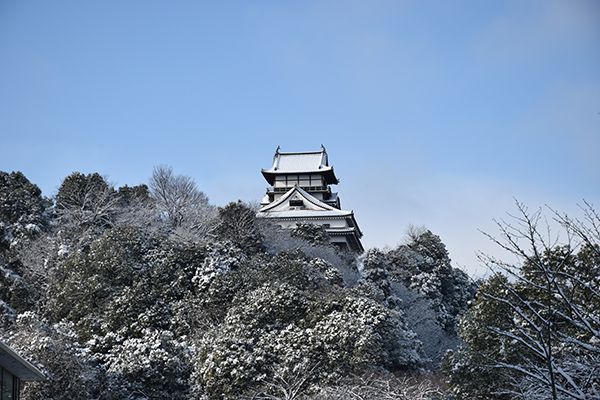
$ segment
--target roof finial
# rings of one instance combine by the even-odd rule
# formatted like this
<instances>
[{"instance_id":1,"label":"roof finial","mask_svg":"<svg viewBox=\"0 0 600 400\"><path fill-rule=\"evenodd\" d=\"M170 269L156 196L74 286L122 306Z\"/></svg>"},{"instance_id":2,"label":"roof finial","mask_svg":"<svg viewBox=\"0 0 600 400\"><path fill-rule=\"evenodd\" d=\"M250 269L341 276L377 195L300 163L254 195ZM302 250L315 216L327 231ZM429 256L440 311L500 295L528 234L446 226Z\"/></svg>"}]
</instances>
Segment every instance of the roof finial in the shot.
<instances>
[{"instance_id":1,"label":"roof finial","mask_svg":"<svg viewBox=\"0 0 600 400\"><path fill-rule=\"evenodd\" d=\"M276 153L274 154L279 154L280 147L279 144L276 150Z\"/></svg>"},{"instance_id":2,"label":"roof finial","mask_svg":"<svg viewBox=\"0 0 600 400\"><path fill-rule=\"evenodd\" d=\"M322 143L321 145L321 149L322 147L323 152L326 152L326 150L324 146L323 145Z\"/></svg>"}]
</instances>

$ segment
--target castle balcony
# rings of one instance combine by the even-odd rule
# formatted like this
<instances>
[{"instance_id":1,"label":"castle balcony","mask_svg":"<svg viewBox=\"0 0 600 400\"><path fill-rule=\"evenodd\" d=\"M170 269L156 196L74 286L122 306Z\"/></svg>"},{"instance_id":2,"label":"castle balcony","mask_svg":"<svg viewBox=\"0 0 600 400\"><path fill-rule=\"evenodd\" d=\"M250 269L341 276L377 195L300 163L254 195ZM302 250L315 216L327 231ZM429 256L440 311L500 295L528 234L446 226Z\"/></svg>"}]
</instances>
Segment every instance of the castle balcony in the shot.
<instances>
[{"instance_id":1,"label":"castle balcony","mask_svg":"<svg viewBox=\"0 0 600 400\"><path fill-rule=\"evenodd\" d=\"M300 186L301 188L307 192L311 193L318 192L322 192L324 193L331 192L331 188L328 186ZM292 187L267 187L267 194L281 193L285 193L290 190L294 188Z\"/></svg>"}]
</instances>

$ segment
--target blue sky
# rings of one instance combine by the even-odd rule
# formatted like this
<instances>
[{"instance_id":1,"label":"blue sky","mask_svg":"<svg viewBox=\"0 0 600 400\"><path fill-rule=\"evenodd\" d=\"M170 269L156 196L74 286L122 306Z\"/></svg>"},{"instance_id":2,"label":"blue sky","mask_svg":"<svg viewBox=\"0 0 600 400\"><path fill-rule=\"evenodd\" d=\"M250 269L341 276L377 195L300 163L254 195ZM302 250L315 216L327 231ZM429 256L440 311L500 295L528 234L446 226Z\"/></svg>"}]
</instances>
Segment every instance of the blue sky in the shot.
<instances>
[{"instance_id":1,"label":"blue sky","mask_svg":"<svg viewBox=\"0 0 600 400\"><path fill-rule=\"evenodd\" d=\"M49 197L72 171L104 173L116 186L146 183L155 165L165 164L192 178L217 206L238 199L250 201L262 199L267 185L259 171L270 166L277 145L284 151L312 151L324 144L341 183L338 187L344 208L353 209L364 234L364 247L394 246L401 242L408 224L424 225L442 237L454 262L472 274L482 274L474 251L497 252L479 230L495 233L493 218L502 218L514 209L515 198L534 209L546 205L576 215L583 198L600 206L600 1L305 1L301 2L257 1L202 2L198 1L0 1L0 171L20 170Z\"/></svg>"}]
</instances>

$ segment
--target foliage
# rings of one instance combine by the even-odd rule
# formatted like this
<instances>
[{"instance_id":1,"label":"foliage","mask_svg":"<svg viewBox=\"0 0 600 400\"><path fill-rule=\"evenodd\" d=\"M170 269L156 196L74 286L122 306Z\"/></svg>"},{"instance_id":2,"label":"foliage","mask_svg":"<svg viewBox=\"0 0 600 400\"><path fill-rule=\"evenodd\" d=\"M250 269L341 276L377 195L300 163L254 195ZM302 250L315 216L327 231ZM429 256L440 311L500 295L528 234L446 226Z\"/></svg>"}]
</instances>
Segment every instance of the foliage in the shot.
<instances>
[{"instance_id":1,"label":"foliage","mask_svg":"<svg viewBox=\"0 0 600 400\"><path fill-rule=\"evenodd\" d=\"M185 336L176 338L170 330L156 330L148 328L143 328L140 337L131 337L127 339L121 336L108 335L102 338L98 337L88 343L92 349L96 350L100 347L106 346L110 342L110 350L105 353L101 351L96 353L96 358L108 372L123 377L127 383L125 387L128 392L133 392L129 397L152 398L189 399L189 389L188 378L191 372L190 358L192 350Z\"/></svg>"},{"instance_id":2,"label":"foliage","mask_svg":"<svg viewBox=\"0 0 600 400\"><path fill-rule=\"evenodd\" d=\"M459 285L442 242L433 234L415 238L422 245L395 251L370 250L362 259L330 247L323 227L300 223L296 230L280 230L256 218L256 206L238 201L216 209L188 176L174 175L170 167L156 167L149 185L113 187L99 174L72 173L62 182L54 207L20 174L1 195L14 203L3 226L7 246L0 256L1 336L47 373L48 381L26 385L23 391L25 398L62 399L234 398L247 395L256 398L295 398L311 396L374 394L387 381L394 389L386 394L400 397L400 384L386 374L390 371L413 371L433 363L424 359L420 338L410 329L417 326L429 344L440 328L441 303L463 305ZM407 289L400 277L413 267L441 282L450 282L446 292L442 283L427 291L416 284ZM38 228L19 237L17 225L33 220ZM345 378L355 373L366 379L358 391ZM437 340L440 348L451 342ZM408 262L402 256L407 254L415 260ZM382 374L371 380L368 374ZM419 323L424 318L432 324Z\"/></svg>"},{"instance_id":3,"label":"foliage","mask_svg":"<svg viewBox=\"0 0 600 400\"><path fill-rule=\"evenodd\" d=\"M523 205L518 204L519 215L514 226L503 221L499 225L503 240L493 240L522 261L518 267L490 257L482 257L495 272L480 289L474 304L460 324L459 334L467 345L447 354L442 365L455 394L462 398L501 396L515 398L591 399L600 397L600 290L598 276L600 265L599 244L586 237L581 236L568 219L562 219L570 241L561 246L549 240L538 229L541 211L530 214ZM587 215L592 216L591 226L598 226L599 219L590 207Z\"/></svg>"},{"instance_id":4,"label":"foliage","mask_svg":"<svg viewBox=\"0 0 600 400\"><path fill-rule=\"evenodd\" d=\"M224 207L218 209L219 215L219 221L215 231L218 240L223 241L231 241L234 245L243 250L250 253L255 253L263 250L263 239L256 221L256 208L239 200L236 202L231 202Z\"/></svg>"},{"instance_id":5,"label":"foliage","mask_svg":"<svg viewBox=\"0 0 600 400\"><path fill-rule=\"evenodd\" d=\"M359 270L364 290L364 295L376 300L380 303L404 313L407 326L417 334L422 344L422 349L426 357L423 366L432 370L436 369L443 355L447 350L456 348L459 342L455 329L460 315L469 307L469 303L474 297L476 286L463 271L452 267L448 253L440 238L424 228L411 227L408 231L406 243L390 250L369 249L360 259Z\"/></svg>"},{"instance_id":6,"label":"foliage","mask_svg":"<svg viewBox=\"0 0 600 400\"><path fill-rule=\"evenodd\" d=\"M42 197L41 192L38 186L32 183L20 172L15 172L9 173L0 171L0 246L6 248L10 242L11 238L21 236L29 236L45 228L48 222L46 210L49 205L48 200Z\"/></svg>"},{"instance_id":7,"label":"foliage","mask_svg":"<svg viewBox=\"0 0 600 400\"><path fill-rule=\"evenodd\" d=\"M329 237L324 226L305 222L297 222L295 227L291 231L291 237L297 237L302 238L312 245L319 245L323 246L329 244Z\"/></svg>"},{"instance_id":8,"label":"foliage","mask_svg":"<svg viewBox=\"0 0 600 400\"><path fill-rule=\"evenodd\" d=\"M32 307L41 294L38 290L36 277L20 257L20 253L34 247L33 243L43 238L43 233L49 229L50 220L49 209L51 204L49 200L43 197L38 186L32 183L20 172L7 173L0 171L0 299L19 311L24 311Z\"/></svg>"},{"instance_id":9,"label":"foliage","mask_svg":"<svg viewBox=\"0 0 600 400\"><path fill-rule=\"evenodd\" d=\"M278 224L272 224L264 220L258 220L258 227L263 240L262 243L264 250L271 254L277 254L283 252L299 252L311 258L323 260L334 270L338 273L345 284L350 287L358 283L360 276L357 265L357 259L353 253L339 251L328 243L325 245L313 244L297 235L293 236L293 230L283 229Z\"/></svg>"},{"instance_id":10,"label":"foliage","mask_svg":"<svg viewBox=\"0 0 600 400\"><path fill-rule=\"evenodd\" d=\"M150 181L150 195L154 200L164 220L170 228L174 236L187 241L201 241L211 234L216 222L216 208L209 204L209 199L202 191L198 190L194 181L191 177L183 175L175 175L171 167L165 166L159 166L154 168Z\"/></svg>"},{"instance_id":11,"label":"foliage","mask_svg":"<svg viewBox=\"0 0 600 400\"><path fill-rule=\"evenodd\" d=\"M174 311L170 308L193 291L192 279L196 270L203 262L204 247L174 243L163 237L149 236L138 228L124 227L109 230L91 245L88 252L80 251L70 254L56 271L48 291L48 300L45 307L47 315L54 320L66 318L74 322L82 338L89 338L91 334L100 334L110 330L116 331L125 326L130 333L138 333L150 323L153 328L175 327L169 317ZM156 320L148 318L154 313L162 317Z\"/></svg>"},{"instance_id":12,"label":"foliage","mask_svg":"<svg viewBox=\"0 0 600 400\"><path fill-rule=\"evenodd\" d=\"M123 399L124 393L119 390L119 377L108 373L103 369L95 366L93 354L86 348L78 343L76 334L71 323L64 321L51 325L45 322L32 312L26 312L16 317L16 322L11 331L3 333L4 338L13 349L40 368L46 378L44 381L27 383L21 393L21 399L27 400L40 399L48 400L91 399Z\"/></svg>"},{"instance_id":13,"label":"foliage","mask_svg":"<svg viewBox=\"0 0 600 400\"><path fill-rule=\"evenodd\" d=\"M204 251L201 247L172 242L163 237L146 236L139 228L124 227L108 230L91 245L88 252L80 251L70 254L55 273L48 290L48 297L45 307L46 314L52 321L66 319L72 322L79 339L86 342L106 371L120 373L129 383L129 389L141 395L164 397L167 392L171 398L186 398L188 389L186 375L190 373L190 345L185 335L189 333L189 324L179 316L186 315L187 299L195 290L191 279L202 263Z\"/></svg>"},{"instance_id":14,"label":"foliage","mask_svg":"<svg viewBox=\"0 0 600 400\"><path fill-rule=\"evenodd\" d=\"M232 398L244 392L250 387L266 389L268 382L278 377L286 380L302 371L313 371L304 380L305 384L327 381L350 371L358 371L377 366L390 369L413 368L420 363L418 344L413 334L405 329L400 314L364 297L357 297L351 292L344 290L317 290L317 297L314 290L303 290L302 285L274 281L264 283L254 290L237 292L223 324L206 334L200 342L198 359L193 377L211 396L223 393Z\"/></svg>"},{"instance_id":15,"label":"foliage","mask_svg":"<svg viewBox=\"0 0 600 400\"><path fill-rule=\"evenodd\" d=\"M120 201L124 206L129 205L137 201L142 202L148 202L151 200L150 196L150 192L148 186L144 184L141 184L136 186L130 187L127 185L118 188L118 196Z\"/></svg>"},{"instance_id":16,"label":"foliage","mask_svg":"<svg viewBox=\"0 0 600 400\"><path fill-rule=\"evenodd\" d=\"M103 177L97 173L85 175L79 172L74 172L63 180L56 196L56 209L62 224L68 232L68 238L72 239L73 233L80 234L85 231L90 235L101 233L104 228L112 226L117 210L117 199L113 187L109 185Z\"/></svg>"},{"instance_id":17,"label":"foliage","mask_svg":"<svg viewBox=\"0 0 600 400\"><path fill-rule=\"evenodd\" d=\"M443 385L441 385L437 376L430 374L424 374L416 377L408 375L397 376L387 373L375 372L377 373L370 372L360 375L354 375L346 377L334 385L325 387L321 389L315 394L307 398L310 400L360 400L364 399L377 400L427 400L439 398L443 395Z\"/></svg>"},{"instance_id":18,"label":"foliage","mask_svg":"<svg viewBox=\"0 0 600 400\"><path fill-rule=\"evenodd\" d=\"M410 227L408 231L408 239L406 244L397 247L386 254L386 260L389 270L390 280L401 284L412 290L422 294L432 301L433 307L437 309L438 319L441 325L447 330L454 331L460 315L468 306L468 302L474 298L476 286L462 270L452 267L447 249L438 236L424 228Z\"/></svg>"}]
</instances>

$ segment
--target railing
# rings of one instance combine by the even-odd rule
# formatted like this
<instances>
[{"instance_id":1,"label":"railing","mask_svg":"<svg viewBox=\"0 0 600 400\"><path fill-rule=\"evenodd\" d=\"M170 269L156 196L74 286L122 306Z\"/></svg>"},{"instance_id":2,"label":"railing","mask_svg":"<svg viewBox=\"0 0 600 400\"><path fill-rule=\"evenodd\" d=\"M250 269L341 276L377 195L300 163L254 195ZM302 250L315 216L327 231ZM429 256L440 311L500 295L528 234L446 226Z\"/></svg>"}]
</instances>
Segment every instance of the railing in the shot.
<instances>
[{"instance_id":1,"label":"railing","mask_svg":"<svg viewBox=\"0 0 600 400\"><path fill-rule=\"evenodd\" d=\"M305 187L299 186L304 190L305 190L309 192L328 192L329 190L330 189L326 186L315 186ZM294 187L276 187L274 188L268 187L266 192L283 193L284 193L293 188Z\"/></svg>"}]
</instances>

